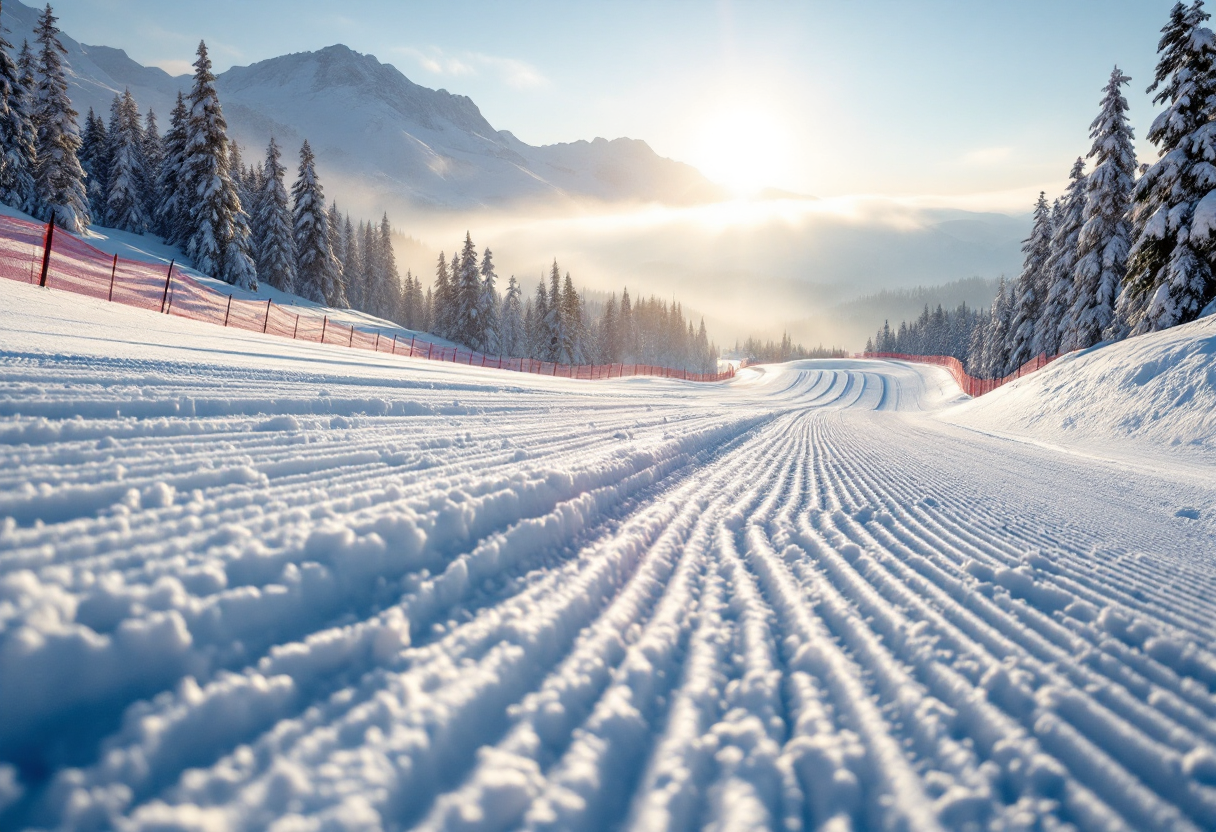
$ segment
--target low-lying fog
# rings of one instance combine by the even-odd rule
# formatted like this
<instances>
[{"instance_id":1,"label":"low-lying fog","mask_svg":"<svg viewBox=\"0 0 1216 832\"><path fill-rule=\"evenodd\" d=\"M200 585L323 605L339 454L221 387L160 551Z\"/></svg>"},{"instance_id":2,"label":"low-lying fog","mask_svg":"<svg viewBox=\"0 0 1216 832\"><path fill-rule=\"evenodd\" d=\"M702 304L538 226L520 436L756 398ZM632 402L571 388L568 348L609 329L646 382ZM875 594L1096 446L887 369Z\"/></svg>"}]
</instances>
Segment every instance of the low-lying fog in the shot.
<instances>
[{"instance_id":1,"label":"low-lying fog","mask_svg":"<svg viewBox=\"0 0 1216 832\"><path fill-rule=\"evenodd\" d=\"M713 337L724 346L746 336L779 337L784 328L801 342L859 349L885 317L914 315L924 303L988 303L998 275L1016 276L1021 263L1020 242L1029 231L1029 217L918 205L908 201L876 197L818 199L787 196L684 207L580 203L457 212L400 205L388 212L395 231L398 264L431 282L439 249L451 254L470 231L478 249L492 248L500 277L515 274L529 294L555 258L580 286L611 292L628 285L630 293L673 297L705 317ZM386 196L380 192L365 208L356 200L347 205L354 215L377 216ZM332 192L343 196L362 192L350 182L335 182ZM881 292L933 286L930 292Z\"/></svg>"}]
</instances>

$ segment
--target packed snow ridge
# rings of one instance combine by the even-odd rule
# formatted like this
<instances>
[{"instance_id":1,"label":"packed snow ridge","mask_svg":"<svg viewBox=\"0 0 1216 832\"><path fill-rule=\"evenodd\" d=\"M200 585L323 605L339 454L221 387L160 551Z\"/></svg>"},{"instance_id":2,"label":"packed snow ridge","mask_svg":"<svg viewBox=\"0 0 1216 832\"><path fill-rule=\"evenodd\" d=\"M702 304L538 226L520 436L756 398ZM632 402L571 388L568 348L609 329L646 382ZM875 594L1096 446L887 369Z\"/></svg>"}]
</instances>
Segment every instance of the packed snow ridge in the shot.
<instances>
[{"instance_id":1,"label":"packed snow ridge","mask_svg":"<svg viewBox=\"0 0 1216 832\"><path fill-rule=\"evenodd\" d=\"M727 385L696 385L654 379L583 383L420 362L271 339L6 282L0 297L0 807L2 829L848 830L1195 830L1216 828L1216 484L1211 475L1213 319L1074 356L972 403L940 368L880 361L821 360L748 369Z\"/></svg>"}]
</instances>

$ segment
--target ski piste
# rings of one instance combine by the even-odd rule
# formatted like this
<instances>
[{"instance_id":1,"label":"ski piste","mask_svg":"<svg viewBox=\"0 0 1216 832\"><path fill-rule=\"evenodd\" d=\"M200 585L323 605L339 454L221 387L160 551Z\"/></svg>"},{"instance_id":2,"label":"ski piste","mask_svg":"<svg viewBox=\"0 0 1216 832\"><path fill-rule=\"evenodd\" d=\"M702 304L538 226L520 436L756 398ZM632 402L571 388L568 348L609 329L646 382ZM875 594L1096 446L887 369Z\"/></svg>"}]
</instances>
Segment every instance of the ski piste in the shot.
<instances>
[{"instance_id":1,"label":"ski piste","mask_svg":"<svg viewBox=\"0 0 1216 832\"><path fill-rule=\"evenodd\" d=\"M639 377L588 383L356 352L262 336L8 281L0 298L0 604L0 792L5 828L163 828L610 829L1207 829L1216 824L1216 630L1212 397L1208 376L1216 318L1064 357L979 399L967 399L943 367L882 360L823 360L747 368L722 385Z\"/></svg>"}]
</instances>

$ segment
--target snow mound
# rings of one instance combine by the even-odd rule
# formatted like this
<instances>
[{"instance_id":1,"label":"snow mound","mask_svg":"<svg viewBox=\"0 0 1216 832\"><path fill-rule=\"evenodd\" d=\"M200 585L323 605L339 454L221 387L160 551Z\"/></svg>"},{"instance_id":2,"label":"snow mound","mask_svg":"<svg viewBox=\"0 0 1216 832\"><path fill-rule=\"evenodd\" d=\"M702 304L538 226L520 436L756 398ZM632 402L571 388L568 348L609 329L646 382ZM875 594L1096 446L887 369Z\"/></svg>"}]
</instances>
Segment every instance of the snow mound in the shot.
<instances>
[{"instance_id":1,"label":"snow mound","mask_svg":"<svg viewBox=\"0 0 1216 832\"><path fill-rule=\"evenodd\" d=\"M1216 462L1216 316L1209 316L1190 324L1065 356L1042 370L986 395L942 412L942 419L989 432L1007 432L1049 442L1107 450L1114 444L1129 445L1141 454L1166 452L1196 457L1197 461Z\"/></svg>"}]
</instances>

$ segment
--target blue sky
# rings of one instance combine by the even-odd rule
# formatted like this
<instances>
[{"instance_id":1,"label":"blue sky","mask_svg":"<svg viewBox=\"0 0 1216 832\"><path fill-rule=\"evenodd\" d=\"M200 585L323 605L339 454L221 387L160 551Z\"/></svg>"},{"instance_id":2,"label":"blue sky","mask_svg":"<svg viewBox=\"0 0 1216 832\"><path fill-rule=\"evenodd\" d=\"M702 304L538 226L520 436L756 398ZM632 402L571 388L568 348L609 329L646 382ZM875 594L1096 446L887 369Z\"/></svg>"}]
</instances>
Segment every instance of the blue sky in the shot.
<instances>
[{"instance_id":1,"label":"blue sky","mask_svg":"<svg viewBox=\"0 0 1216 832\"><path fill-rule=\"evenodd\" d=\"M929 198L970 207L1015 208L1041 187L1058 194L1073 159L1089 150L1088 128L1110 70L1116 63L1134 79L1127 95L1143 159L1155 154L1142 138L1156 111L1145 92L1153 71L1157 38L1174 0L854 2L444 2L272 0L169 2L162 0L62 0L54 4L64 29L81 41L123 47L137 61L186 72L199 37L207 40L218 69L340 42L393 64L417 83L469 95L493 124L535 144L623 135L646 140L661 154L696 164L713 177L823 196L866 194Z\"/></svg>"}]
</instances>

